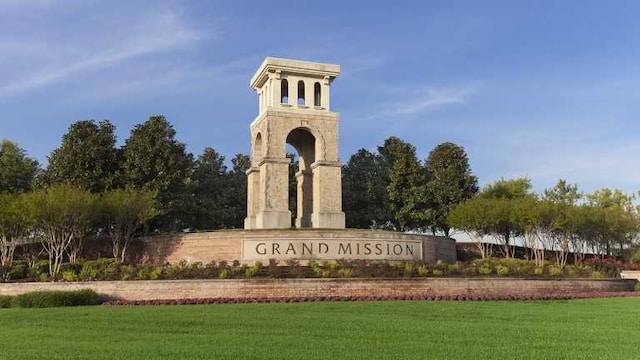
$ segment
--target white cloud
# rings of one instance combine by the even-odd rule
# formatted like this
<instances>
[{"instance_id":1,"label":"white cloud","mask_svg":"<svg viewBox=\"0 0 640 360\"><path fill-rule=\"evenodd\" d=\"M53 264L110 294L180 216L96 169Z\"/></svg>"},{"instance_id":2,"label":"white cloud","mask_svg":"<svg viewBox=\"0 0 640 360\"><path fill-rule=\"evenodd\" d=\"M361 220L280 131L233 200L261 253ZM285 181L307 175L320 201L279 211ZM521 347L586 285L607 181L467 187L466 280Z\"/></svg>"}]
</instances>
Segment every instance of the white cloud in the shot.
<instances>
[{"instance_id":1,"label":"white cloud","mask_svg":"<svg viewBox=\"0 0 640 360\"><path fill-rule=\"evenodd\" d=\"M469 88L465 87L461 88L440 88L427 87L416 90L408 100L401 100L391 105L389 109L390 114L405 115L410 115L419 114L432 108L444 105L464 103L466 95L469 93Z\"/></svg>"},{"instance_id":2,"label":"white cloud","mask_svg":"<svg viewBox=\"0 0 640 360\"><path fill-rule=\"evenodd\" d=\"M467 85L463 86L437 87L429 86L425 86L412 89L407 87L402 90L393 90L389 96L393 99L375 108L375 113L366 114L363 116L359 116L360 119L367 120L385 119L392 118L396 120L400 120L404 117L408 118L423 114L437 108L449 105L461 104L465 103L470 95L474 93L476 89L476 85Z\"/></svg>"},{"instance_id":3,"label":"white cloud","mask_svg":"<svg viewBox=\"0 0 640 360\"><path fill-rule=\"evenodd\" d=\"M43 62L32 64L35 69L24 70L13 76L13 80L0 87L0 97L6 97L56 83L78 74L113 66L147 55L171 51L193 43L200 39L200 33L184 22L176 13L168 11L146 13L138 17L141 21L135 22L133 26L113 30L107 27L106 34L100 33L92 33L84 34L85 38L75 43L41 44L39 50L36 43L28 43L21 48L18 44L20 40L8 39L0 39L0 46L18 52L38 52L49 55L47 59L52 65ZM20 67L18 63L14 67ZM53 55L48 54L53 51Z\"/></svg>"}]
</instances>

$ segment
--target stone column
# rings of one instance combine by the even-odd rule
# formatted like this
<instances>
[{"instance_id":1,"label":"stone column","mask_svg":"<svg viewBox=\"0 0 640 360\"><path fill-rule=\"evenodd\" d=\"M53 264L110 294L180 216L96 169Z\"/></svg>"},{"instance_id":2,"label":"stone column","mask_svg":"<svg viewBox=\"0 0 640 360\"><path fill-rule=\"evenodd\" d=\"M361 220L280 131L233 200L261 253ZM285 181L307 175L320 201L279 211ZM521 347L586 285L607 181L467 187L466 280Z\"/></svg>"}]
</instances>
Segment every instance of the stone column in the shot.
<instances>
[{"instance_id":1,"label":"stone column","mask_svg":"<svg viewBox=\"0 0 640 360\"><path fill-rule=\"evenodd\" d=\"M296 228L307 228L312 226L311 221L311 216L313 209L313 173L309 170L303 170L296 173L297 185L297 208Z\"/></svg>"},{"instance_id":2,"label":"stone column","mask_svg":"<svg viewBox=\"0 0 640 360\"><path fill-rule=\"evenodd\" d=\"M260 199L260 171L258 167L252 167L247 170L247 216L244 222L244 229L256 229L256 215L259 211Z\"/></svg>"},{"instance_id":3,"label":"stone column","mask_svg":"<svg viewBox=\"0 0 640 360\"><path fill-rule=\"evenodd\" d=\"M260 198L259 211L256 215L256 228L291 228L291 213L289 209L288 198L288 186L289 166L290 160L287 158L275 158L269 157L262 160L259 165L260 169L260 180L259 189L261 197Z\"/></svg>"},{"instance_id":4,"label":"stone column","mask_svg":"<svg viewBox=\"0 0 640 360\"><path fill-rule=\"evenodd\" d=\"M311 166L313 173L313 202L312 227L317 228L332 228L336 229L345 228L345 215L342 211L341 169L341 163L338 161L315 161Z\"/></svg>"}]
</instances>

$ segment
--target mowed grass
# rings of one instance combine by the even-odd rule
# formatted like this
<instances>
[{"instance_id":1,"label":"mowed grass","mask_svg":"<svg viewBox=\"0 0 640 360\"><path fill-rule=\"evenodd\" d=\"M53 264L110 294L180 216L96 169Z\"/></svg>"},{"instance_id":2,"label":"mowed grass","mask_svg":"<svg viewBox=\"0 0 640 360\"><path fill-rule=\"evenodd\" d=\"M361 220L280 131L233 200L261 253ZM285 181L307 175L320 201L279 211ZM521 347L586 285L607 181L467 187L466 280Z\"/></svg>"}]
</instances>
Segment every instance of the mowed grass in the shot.
<instances>
[{"instance_id":1,"label":"mowed grass","mask_svg":"<svg viewBox=\"0 0 640 360\"><path fill-rule=\"evenodd\" d=\"M292 304L239 304L125 307L89 307L42 309L0 309L0 359L360 359L640 359L640 297L624 298L554 301L432 302L425 301L296 303Z\"/></svg>"}]
</instances>

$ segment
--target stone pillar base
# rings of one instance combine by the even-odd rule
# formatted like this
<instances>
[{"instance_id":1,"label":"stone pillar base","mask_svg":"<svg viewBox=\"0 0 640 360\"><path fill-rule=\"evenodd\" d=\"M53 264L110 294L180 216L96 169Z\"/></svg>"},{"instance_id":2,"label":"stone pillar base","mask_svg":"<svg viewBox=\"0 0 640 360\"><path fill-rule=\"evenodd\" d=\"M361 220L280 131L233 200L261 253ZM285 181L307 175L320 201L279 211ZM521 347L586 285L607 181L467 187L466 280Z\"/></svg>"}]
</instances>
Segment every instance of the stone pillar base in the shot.
<instances>
[{"instance_id":1,"label":"stone pillar base","mask_svg":"<svg viewBox=\"0 0 640 360\"><path fill-rule=\"evenodd\" d=\"M249 216L251 217L246 217L244 220L244 229L255 229L256 227L256 217L254 216Z\"/></svg>"},{"instance_id":2,"label":"stone pillar base","mask_svg":"<svg viewBox=\"0 0 640 360\"><path fill-rule=\"evenodd\" d=\"M325 212L323 213L312 213L312 228L345 229L345 216L344 212L331 213Z\"/></svg>"},{"instance_id":3,"label":"stone pillar base","mask_svg":"<svg viewBox=\"0 0 640 360\"><path fill-rule=\"evenodd\" d=\"M263 211L257 214L255 224L255 228L262 229L286 229L291 228L291 212L287 210L288 211Z\"/></svg>"}]
</instances>

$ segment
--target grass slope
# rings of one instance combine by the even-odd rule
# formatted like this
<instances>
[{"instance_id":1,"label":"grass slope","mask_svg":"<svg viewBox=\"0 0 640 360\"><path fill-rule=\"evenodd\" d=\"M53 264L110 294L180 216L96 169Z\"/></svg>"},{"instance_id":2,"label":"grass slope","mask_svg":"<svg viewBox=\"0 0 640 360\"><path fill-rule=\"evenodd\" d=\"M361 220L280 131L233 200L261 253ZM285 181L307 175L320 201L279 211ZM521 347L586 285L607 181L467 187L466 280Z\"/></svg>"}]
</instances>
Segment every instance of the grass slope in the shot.
<instances>
[{"instance_id":1,"label":"grass slope","mask_svg":"<svg viewBox=\"0 0 640 360\"><path fill-rule=\"evenodd\" d=\"M245 304L127 307L90 307L43 309L0 309L0 359L283 359L615 359L639 358L640 312L640 298L627 298L526 302L497 301L493 302L361 302L270 304Z\"/></svg>"}]
</instances>

